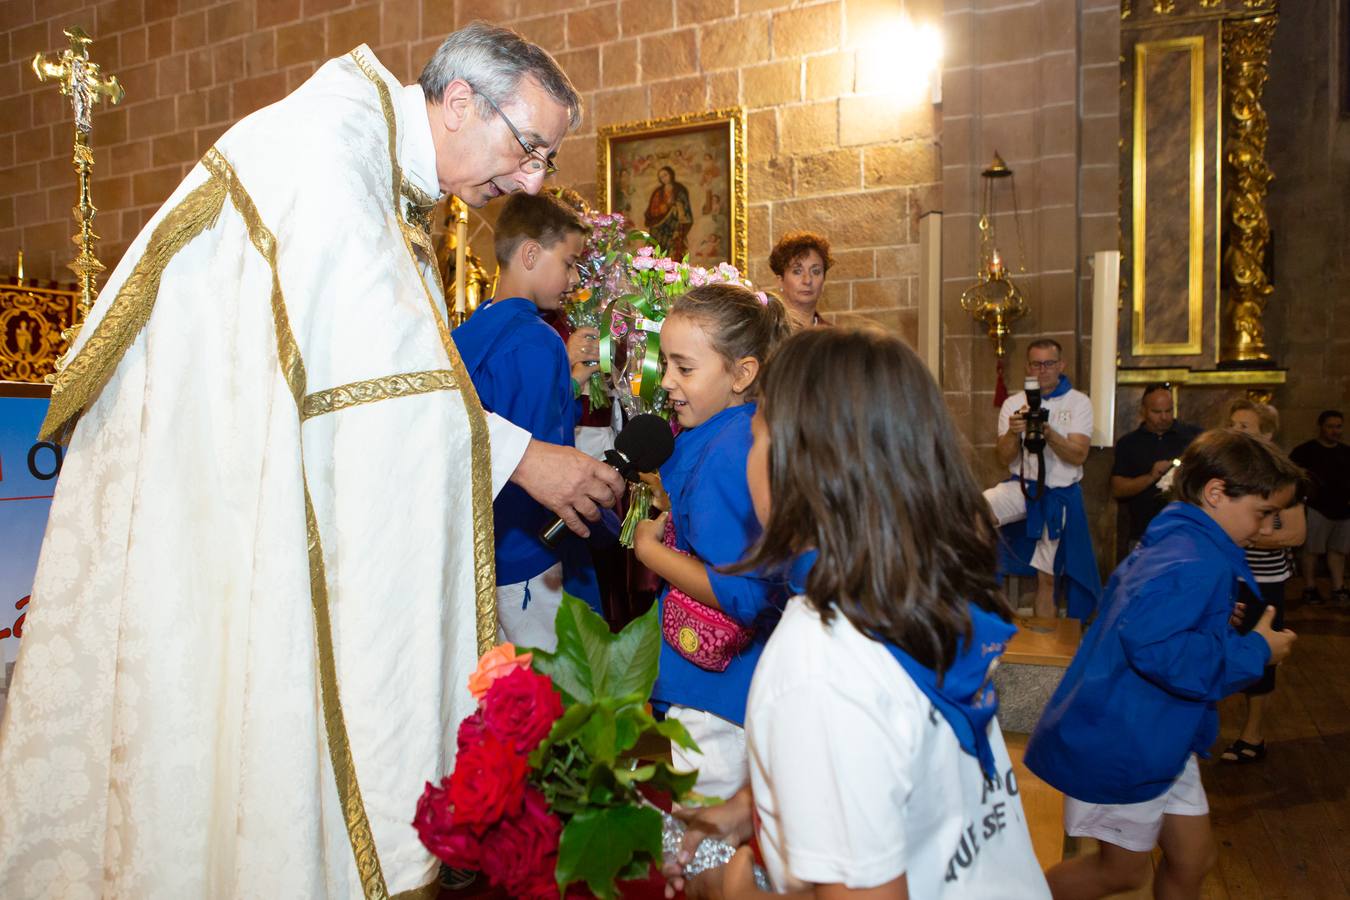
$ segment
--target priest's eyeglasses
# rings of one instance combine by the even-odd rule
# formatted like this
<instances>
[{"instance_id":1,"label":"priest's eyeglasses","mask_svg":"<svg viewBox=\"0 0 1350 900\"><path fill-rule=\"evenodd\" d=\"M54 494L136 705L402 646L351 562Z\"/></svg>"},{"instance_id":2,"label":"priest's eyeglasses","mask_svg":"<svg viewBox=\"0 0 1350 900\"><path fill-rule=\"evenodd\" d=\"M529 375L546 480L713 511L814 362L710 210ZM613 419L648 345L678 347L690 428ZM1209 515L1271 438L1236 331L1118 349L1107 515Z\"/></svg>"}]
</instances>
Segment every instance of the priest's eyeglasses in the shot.
<instances>
[{"instance_id":1,"label":"priest's eyeglasses","mask_svg":"<svg viewBox=\"0 0 1350 900\"><path fill-rule=\"evenodd\" d=\"M526 154L521 163L521 169L530 174L535 174L543 170L547 176L551 176L557 173L557 168L552 161L539 155L539 150L527 141L522 134L494 101L485 94L478 92L481 97L487 102L507 126Z\"/></svg>"}]
</instances>

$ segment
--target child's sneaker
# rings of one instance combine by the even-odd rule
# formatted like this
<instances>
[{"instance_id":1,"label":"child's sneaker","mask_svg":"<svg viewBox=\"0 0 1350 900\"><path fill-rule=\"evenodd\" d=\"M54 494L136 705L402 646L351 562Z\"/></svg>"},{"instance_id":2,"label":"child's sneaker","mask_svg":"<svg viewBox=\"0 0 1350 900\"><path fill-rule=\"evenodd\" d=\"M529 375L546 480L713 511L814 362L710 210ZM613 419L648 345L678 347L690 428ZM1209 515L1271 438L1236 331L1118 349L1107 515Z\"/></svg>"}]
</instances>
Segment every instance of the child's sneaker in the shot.
<instances>
[{"instance_id":1,"label":"child's sneaker","mask_svg":"<svg viewBox=\"0 0 1350 900\"><path fill-rule=\"evenodd\" d=\"M1333 604L1338 608L1343 608L1350 607L1350 590L1342 588L1333 591L1331 597Z\"/></svg>"},{"instance_id":2,"label":"child's sneaker","mask_svg":"<svg viewBox=\"0 0 1350 900\"><path fill-rule=\"evenodd\" d=\"M1302 603L1306 605L1319 606L1325 602L1315 587L1307 587L1302 594Z\"/></svg>"}]
</instances>

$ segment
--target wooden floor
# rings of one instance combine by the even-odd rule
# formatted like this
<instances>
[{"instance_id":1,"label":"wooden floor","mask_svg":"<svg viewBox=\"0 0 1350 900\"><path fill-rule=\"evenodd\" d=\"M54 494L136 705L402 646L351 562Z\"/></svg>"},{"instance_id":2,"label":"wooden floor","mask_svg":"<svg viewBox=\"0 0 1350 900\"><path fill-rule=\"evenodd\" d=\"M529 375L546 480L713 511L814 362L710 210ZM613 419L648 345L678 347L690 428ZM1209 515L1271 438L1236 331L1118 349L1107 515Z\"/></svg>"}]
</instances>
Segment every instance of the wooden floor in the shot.
<instances>
[{"instance_id":1,"label":"wooden floor","mask_svg":"<svg viewBox=\"0 0 1350 900\"><path fill-rule=\"evenodd\" d=\"M1219 850L1218 864L1205 883L1204 900L1338 900L1350 897L1350 610L1300 606L1294 600L1285 623L1300 635L1290 659L1280 667L1276 691L1269 702L1266 723L1267 759L1247 765L1224 765L1216 757L1239 733L1245 714L1245 699L1238 695L1221 703L1221 737L1214 750L1215 759L1202 762L1202 775L1211 807L1211 819ZM1117 899L1151 898L1150 888Z\"/></svg>"}]
</instances>

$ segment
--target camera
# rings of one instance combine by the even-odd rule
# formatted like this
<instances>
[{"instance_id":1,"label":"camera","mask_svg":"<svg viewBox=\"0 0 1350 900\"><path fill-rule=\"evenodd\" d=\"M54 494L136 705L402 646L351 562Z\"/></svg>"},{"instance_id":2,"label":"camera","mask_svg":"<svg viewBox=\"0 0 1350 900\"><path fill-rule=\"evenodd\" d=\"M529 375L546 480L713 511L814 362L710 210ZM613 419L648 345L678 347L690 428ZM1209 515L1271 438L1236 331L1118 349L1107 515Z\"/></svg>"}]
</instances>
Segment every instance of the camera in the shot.
<instances>
[{"instance_id":1,"label":"camera","mask_svg":"<svg viewBox=\"0 0 1350 900\"><path fill-rule=\"evenodd\" d=\"M1024 386L1028 408L1024 416L1026 427L1023 442L1025 449L1033 453L1043 452L1046 446L1045 430L1049 417L1049 410L1043 405L1040 386L1037 378L1029 376L1025 379Z\"/></svg>"}]
</instances>

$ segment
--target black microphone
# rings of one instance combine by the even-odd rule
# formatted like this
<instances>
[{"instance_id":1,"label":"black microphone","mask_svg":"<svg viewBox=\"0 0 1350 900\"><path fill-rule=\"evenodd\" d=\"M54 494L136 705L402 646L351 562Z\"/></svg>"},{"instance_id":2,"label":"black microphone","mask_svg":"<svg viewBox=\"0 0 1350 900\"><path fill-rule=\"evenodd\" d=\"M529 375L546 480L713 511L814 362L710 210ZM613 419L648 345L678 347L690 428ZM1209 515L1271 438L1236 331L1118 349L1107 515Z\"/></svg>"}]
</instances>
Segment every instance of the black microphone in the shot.
<instances>
[{"instance_id":1,"label":"black microphone","mask_svg":"<svg viewBox=\"0 0 1350 900\"><path fill-rule=\"evenodd\" d=\"M655 471L672 455L674 447L674 438L669 423L658 415L647 413L638 415L631 419L615 439L615 447L606 451L604 461L627 480L635 480L638 473ZM562 518L558 517L539 534L540 540L549 547L555 547L567 527Z\"/></svg>"}]
</instances>

